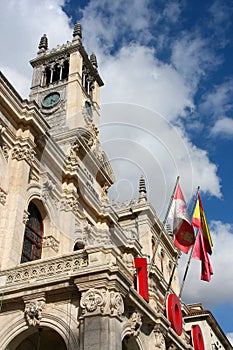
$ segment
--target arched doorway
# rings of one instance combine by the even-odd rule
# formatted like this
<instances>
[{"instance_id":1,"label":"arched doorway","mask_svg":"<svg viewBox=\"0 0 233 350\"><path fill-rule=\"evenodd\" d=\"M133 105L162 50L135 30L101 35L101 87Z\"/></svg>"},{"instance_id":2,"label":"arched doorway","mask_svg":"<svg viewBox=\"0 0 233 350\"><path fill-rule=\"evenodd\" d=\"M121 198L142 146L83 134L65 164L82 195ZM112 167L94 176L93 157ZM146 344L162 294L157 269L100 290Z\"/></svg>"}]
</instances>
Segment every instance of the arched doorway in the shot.
<instances>
[{"instance_id":1,"label":"arched doorway","mask_svg":"<svg viewBox=\"0 0 233 350\"><path fill-rule=\"evenodd\" d=\"M131 335L126 335L123 340L122 343L122 350L140 350L140 348L137 342L135 337Z\"/></svg>"},{"instance_id":2,"label":"arched doorway","mask_svg":"<svg viewBox=\"0 0 233 350\"><path fill-rule=\"evenodd\" d=\"M50 350L54 349L59 350L67 350L67 348L64 341L60 335L55 331L51 329L44 327L40 327L36 329L35 328L35 332L29 335L25 331L25 336L23 340L21 340L19 344L15 349L16 350Z\"/></svg>"}]
</instances>

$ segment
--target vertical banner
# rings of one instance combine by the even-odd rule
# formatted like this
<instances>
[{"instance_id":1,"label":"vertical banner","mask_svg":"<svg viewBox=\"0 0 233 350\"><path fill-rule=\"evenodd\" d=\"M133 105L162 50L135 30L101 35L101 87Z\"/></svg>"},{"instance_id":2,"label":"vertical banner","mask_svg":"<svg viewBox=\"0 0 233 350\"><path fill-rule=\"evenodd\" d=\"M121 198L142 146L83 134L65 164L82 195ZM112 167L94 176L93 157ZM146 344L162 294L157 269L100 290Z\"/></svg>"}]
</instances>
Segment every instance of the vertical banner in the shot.
<instances>
[{"instance_id":1,"label":"vertical banner","mask_svg":"<svg viewBox=\"0 0 233 350\"><path fill-rule=\"evenodd\" d=\"M201 329L199 325L193 325L191 330L192 340L193 346L195 350L203 350L205 349L204 345L204 341Z\"/></svg>"},{"instance_id":2,"label":"vertical banner","mask_svg":"<svg viewBox=\"0 0 233 350\"><path fill-rule=\"evenodd\" d=\"M148 302L149 302L148 283L147 263L147 259L145 258L135 258L134 261L135 267L137 270L137 290L140 295Z\"/></svg>"},{"instance_id":3,"label":"vertical banner","mask_svg":"<svg viewBox=\"0 0 233 350\"><path fill-rule=\"evenodd\" d=\"M169 294L166 301L166 307L167 317L171 324L172 329L176 332L179 337L182 333L182 314L180 302L176 294Z\"/></svg>"}]
</instances>

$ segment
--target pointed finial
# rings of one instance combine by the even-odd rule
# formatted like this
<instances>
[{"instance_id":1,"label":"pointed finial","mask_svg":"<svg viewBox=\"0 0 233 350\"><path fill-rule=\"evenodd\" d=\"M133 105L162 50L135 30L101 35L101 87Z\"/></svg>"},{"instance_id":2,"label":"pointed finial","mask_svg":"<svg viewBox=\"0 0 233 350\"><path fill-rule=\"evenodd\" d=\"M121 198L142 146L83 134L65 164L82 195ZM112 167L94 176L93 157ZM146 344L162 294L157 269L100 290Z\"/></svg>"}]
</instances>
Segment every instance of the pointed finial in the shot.
<instances>
[{"instance_id":1,"label":"pointed finial","mask_svg":"<svg viewBox=\"0 0 233 350\"><path fill-rule=\"evenodd\" d=\"M139 181L139 202L146 202L147 200L147 192L146 187L145 180L143 176L142 175Z\"/></svg>"},{"instance_id":2,"label":"pointed finial","mask_svg":"<svg viewBox=\"0 0 233 350\"><path fill-rule=\"evenodd\" d=\"M79 22L75 24L73 32L73 39L74 37L73 41L74 40L78 38L82 39L82 32L81 25Z\"/></svg>"},{"instance_id":3,"label":"pointed finial","mask_svg":"<svg viewBox=\"0 0 233 350\"><path fill-rule=\"evenodd\" d=\"M48 49L48 40L46 34L44 34L41 38L39 44L38 49L39 47L39 52L42 52Z\"/></svg>"},{"instance_id":4,"label":"pointed finial","mask_svg":"<svg viewBox=\"0 0 233 350\"><path fill-rule=\"evenodd\" d=\"M91 62L93 67L97 69L98 67L96 55L92 52L92 54L90 56L90 62Z\"/></svg>"}]
</instances>

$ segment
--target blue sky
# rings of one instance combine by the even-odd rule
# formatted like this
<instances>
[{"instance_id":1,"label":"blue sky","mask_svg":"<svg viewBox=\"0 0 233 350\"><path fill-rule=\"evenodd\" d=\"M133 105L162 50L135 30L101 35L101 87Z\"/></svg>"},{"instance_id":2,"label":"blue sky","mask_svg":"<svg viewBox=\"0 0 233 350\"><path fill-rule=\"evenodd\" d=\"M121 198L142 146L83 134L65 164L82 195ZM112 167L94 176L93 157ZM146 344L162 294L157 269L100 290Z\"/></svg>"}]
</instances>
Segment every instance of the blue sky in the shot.
<instances>
[{"instance_id":1,"label":"blue sky","mask_svg":"<svg viewBox=\"0 0 233 350\"><path fill-rule=\"evenodd\" d=\"M80 21L83 29L83 43L90 55L92 51L96 53L99 65L99 71L105 83L102 92L101 136L104 148L108 154L116 175L116 184L110 192L112 198L119 201L137 196L137 184L141 173L146 177L149 199L154 205L159 217L163 218L177 174L181 176L181 186L188 202L200 184L202 200L213 238L214 248L211 259L215 273L210 284L200 281L200 263L193 261L182 298L188 302L203 301L205 307L211 310L226 333L233 338L232 316L233 312L233 273L230 268L233 263L232 175L233 171L232 151L233 147L233 81L232 60L233 4L231 0L181 1L143 0L119 1L101 0L89 1L39 0L2 0L0 4L1 13L6 13L1 23L0 40L1 49L0 68L24 98L28 96L32 71L28 62L36 55L39 39L46 32L48 36L50 48L72 39L72 27L76 21ZM186 256L181 263L181 276Z\"/></svg>"}]
</instances>

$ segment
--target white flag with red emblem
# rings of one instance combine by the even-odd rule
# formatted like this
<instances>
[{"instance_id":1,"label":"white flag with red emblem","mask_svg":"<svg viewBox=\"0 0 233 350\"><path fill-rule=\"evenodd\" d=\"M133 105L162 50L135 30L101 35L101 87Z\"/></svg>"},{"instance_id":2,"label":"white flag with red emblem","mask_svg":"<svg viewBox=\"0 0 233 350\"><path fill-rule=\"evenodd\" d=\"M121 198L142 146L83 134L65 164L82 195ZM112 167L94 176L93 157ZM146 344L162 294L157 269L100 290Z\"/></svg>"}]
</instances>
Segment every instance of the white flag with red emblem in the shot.
<instances>
[{"instance_id":1,"label":"white flag with red emblem","mask_svg":"<svg viewBox=\"0 0 233 350\"><path fill-rule=\"evenodd\" d=\"M189 215L188 216L187 206L182 192L179 183L178 183L173 201L169 215L169 219L172 219L173 225L174 245L180 250L187 254L190 249L194 244L195 240L194 230L190 222Z\"/></svg>"}]
</instances>

